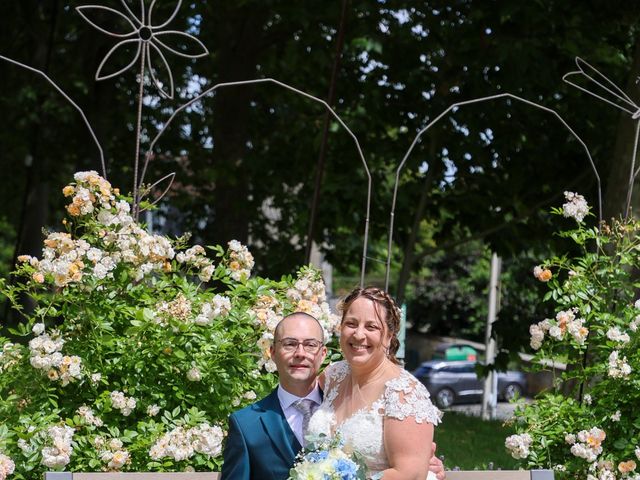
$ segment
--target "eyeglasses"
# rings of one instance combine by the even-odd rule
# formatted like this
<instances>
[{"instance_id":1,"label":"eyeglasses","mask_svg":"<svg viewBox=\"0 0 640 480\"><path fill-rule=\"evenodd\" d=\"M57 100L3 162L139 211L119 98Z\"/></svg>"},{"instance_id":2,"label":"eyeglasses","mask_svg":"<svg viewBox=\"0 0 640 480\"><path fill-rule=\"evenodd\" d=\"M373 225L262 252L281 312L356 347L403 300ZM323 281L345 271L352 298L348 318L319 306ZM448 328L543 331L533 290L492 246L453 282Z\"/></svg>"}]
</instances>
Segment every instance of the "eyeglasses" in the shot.
<instances>
[{"instance_id":1,"label":"eyeglasses","mask_svg":"<svg viewBox=\"0 0 640 480\"><path fill-rule=\"evenodd\" d=\"M308 353L314 354L318 352L322 345L322 342L314 339L307 339L303 341L299 341L293 338L285 338L277 341L281 344L283 350L289 353L297 351L299 345L302 345L304 350Z\"/></svg>"}]
</instances>

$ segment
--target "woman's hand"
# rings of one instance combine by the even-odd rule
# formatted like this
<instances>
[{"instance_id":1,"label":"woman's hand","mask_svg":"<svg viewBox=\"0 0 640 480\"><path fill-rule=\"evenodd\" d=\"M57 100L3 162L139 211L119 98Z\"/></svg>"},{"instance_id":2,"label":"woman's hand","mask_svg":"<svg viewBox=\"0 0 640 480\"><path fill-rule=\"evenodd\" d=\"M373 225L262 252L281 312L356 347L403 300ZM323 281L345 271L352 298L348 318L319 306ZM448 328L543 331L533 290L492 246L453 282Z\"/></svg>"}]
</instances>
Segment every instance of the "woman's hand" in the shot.
<instances>
[{"instance_id":1,"label":"woman's hand","mask_svg":"<svg viewBox=\"0 0 640 480\"><path fill-rule=\"evenodd\" d=\"M444 467L442 460L436 456L436 452L437 446L434 441L432 444L432 452L431 457L429 463L429 471L433 473L436 476L437 480L445 480L446 477Z\"/></svg>"}]
</instances>

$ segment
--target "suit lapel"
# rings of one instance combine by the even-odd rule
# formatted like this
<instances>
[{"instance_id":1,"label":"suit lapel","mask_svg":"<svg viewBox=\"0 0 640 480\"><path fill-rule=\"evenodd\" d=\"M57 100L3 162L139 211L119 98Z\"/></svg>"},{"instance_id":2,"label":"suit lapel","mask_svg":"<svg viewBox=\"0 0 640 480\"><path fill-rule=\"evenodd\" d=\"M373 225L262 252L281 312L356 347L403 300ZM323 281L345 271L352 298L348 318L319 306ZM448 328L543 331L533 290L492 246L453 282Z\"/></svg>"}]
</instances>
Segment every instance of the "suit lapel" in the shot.
<instances>
[{"instance_id":1,"label":"suit lapel","mask_svg":"<svg viewBox=\"0 0 640 480\"><path fill-rule=\"evenodd\" d=\"M258 403L263 410L260 420L266 433L269 437L275 447L286 460L292 465L296 454L301 448L300 444L291 429L283 413L277 394L277 388L273 392Z\"/></svg>"}]
</instances>

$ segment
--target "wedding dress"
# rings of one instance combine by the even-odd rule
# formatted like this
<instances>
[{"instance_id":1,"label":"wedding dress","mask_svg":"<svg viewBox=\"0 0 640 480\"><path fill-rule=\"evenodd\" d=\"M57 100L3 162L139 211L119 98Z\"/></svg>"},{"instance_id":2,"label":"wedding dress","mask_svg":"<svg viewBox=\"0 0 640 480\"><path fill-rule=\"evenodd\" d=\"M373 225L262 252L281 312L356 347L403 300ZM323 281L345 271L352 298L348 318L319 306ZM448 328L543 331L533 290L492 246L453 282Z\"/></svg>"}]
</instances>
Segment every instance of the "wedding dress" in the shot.
<instances>
[{"instance_id":1,"label":"wedding dress","mask_svg":"<svg viewBox=\"0 0 640 480\"><path fill-rule=\"evenodd\" d=\"M378 474L389 467L384 445L384 417L388 417L403 420L408 417L414 417L417 423L429 422L435 425L440 422L441 413L430 401L428 391L416 378L403 369L398 376L385 382L383 392L373 403L354 412L338 425L333 404L341 384L350 372L350 367L346 360L329 365L325 370L325 389L323 402L310 419L307 435L314 436L322 434L331 437L338 432L344 441L363 456L373 478L379 478ZM430 475L429 479L436 478Z\"/></svg>"}]
</instances>

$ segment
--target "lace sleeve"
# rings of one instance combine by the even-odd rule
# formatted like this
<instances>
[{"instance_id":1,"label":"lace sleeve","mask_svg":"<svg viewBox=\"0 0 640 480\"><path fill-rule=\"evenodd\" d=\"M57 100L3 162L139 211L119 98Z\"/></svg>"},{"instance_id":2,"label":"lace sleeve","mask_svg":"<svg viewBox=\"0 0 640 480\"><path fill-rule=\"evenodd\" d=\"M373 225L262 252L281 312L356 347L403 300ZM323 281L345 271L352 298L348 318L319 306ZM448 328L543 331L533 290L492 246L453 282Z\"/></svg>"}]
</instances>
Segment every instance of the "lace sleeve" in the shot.
<instances>
[{"instance_id":1,"label":"lace sleeve","mask_svg":"<svg viewBox=\"0 0 640 480\"><path fill-rule=\"evenodd\" d=\"M436 425L440 423L442 414L430 401L430 396L425 386L409 373L404 370L401 375L388 382L385 393L385 416L396 419L403 420L408 417L414 417L417 423L427 422Z\"/></svg>"},{"instance_id":2,"label":"lace sleeve","mask_svg":"<svg viewBox=\"0 0 640 480\"><path fill-rule=\"evenodd\" d=\"M331 403L337 394L337 387L342 380L346 377L349 368L346 361L341 361L332 363L327 366L324 371L325 377L325 398Z\"/></svg>"}]
</instances>

